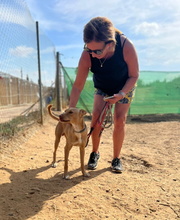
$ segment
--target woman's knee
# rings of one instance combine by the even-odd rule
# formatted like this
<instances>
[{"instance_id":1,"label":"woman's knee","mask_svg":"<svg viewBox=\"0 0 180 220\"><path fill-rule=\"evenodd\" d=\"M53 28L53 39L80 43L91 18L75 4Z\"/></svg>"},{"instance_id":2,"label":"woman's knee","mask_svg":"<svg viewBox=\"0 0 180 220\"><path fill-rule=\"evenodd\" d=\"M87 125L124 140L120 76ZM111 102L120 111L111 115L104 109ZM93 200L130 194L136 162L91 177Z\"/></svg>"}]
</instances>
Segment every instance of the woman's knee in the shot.
<instances>
[{"instance_id":1,"label":"woman's knee","mask_svg":"<svg viewBox=\"0 0 180 220\"><path fill-rule=\"evenodd\" d=\"M117 127L124 127L126 122L126 119L127 117L123 115L121 115L119 116L114 118L114 126Z\"/></svg>"}]
</instances>

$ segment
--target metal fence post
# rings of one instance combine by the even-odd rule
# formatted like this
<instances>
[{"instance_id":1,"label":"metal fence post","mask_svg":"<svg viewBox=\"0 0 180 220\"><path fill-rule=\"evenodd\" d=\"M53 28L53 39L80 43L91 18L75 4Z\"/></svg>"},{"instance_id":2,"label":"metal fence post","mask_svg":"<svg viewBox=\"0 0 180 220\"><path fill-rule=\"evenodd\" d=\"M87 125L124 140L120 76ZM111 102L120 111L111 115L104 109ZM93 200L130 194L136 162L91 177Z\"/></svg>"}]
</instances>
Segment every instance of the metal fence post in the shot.
<instances>
[{"instance_id":1,"label":"metal fence post","mask_svg":"<svg viewBox=\"0 0 180 220\"><path fill-rule=\"evenodd\" d=\"M39 30L38 23L36 20L36 28L37 44L37 48L38 64L38 70L39 78L38 82L39 86L39 90L40 106L40 112L41 120L41 124L43 124L43 110L42 95L42 85L41 76L41 72L40 57L40 51L39 36Z\"/></svg>"},{"instance_id":2,"label":"metal fence post","mask_svg":"<svg viewBox=\"0 0 180 220\"><path fill-rule=\"evenodd\" d=\"M17 100L17 104L20 105L20 80L21 79L17 78L17 94L18 92L17 96L18 96Z\"/></svg>"},{"instance_id":3,"label":"metal fence post","mask_svg":"<svg viewBox=\"0 0 180 220\"><path fill-rule=\"evenodd\" d=\"M61 111L61 107L60 92L60 73L59 58L59 52L57 52L56 55L56 95L57 101L56 99L57 103L56 101L57 108L57 111Z\"/></svg>"}]
</instances>

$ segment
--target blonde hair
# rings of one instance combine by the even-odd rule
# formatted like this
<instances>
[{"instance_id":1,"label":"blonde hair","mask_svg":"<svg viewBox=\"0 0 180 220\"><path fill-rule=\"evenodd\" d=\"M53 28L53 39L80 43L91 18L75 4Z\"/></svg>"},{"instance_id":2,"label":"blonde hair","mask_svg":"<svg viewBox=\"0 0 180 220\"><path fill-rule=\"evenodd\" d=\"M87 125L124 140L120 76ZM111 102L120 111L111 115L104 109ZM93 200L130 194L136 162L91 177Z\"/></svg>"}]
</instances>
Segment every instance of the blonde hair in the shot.
<instances>
[{"instance_id":1,"label":"blonde hair","mask_svg":"<svg viewBox=\"0 0 180 220\"><path fill-rule=\"evenodd\" d=\"M96 17L92 19L85 25L83 35L83 39L85 43L88 43L92 41L101 42L99 41L107 42L111 42L111 41L116 43L116 39L115 38L116 32L121 32L114 27L113 24L108 18L104 17Z\"/></svg>"}]
</instances>

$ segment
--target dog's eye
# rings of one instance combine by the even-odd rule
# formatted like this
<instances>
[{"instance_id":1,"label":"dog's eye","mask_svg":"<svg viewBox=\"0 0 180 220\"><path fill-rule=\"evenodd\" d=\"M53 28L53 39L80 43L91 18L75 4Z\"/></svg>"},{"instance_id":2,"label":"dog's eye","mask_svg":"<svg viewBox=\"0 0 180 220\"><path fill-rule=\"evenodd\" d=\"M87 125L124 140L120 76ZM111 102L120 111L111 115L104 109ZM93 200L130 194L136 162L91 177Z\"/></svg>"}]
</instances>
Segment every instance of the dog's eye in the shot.
<instances>
[{"instance_id":1,"label":"dog's eye","mask_svg":"<svg viewBox=\"0 0 180 220\"><path fill-rule=\"evenodd\" d=\"M69 114L73 114L73 111L69 111Z\"/></svg>"}]
</instances>

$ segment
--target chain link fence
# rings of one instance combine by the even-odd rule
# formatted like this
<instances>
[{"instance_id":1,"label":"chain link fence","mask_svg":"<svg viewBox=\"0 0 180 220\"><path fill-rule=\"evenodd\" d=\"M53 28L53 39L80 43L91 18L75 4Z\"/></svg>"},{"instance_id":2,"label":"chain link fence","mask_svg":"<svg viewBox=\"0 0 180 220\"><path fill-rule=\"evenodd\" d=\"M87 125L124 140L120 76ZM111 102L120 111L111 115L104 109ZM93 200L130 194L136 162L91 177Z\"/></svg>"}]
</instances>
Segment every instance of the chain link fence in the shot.
<instances>
[{"instance_id":1,"label":"chain link fence","mask_svg":"<svg viewBox=\"0 0 180 220\"><path fill-rule=\"evenodd\" d=\"M13 135L21 128L37 121L43 124L43 119L46 107L50 102L54 102L54 105L57 106L57 94L59 98L60 90L56 92L56 80L63 76L59 73L57 73L57 61L59 66L59 60L57 60L57 53L54 45L51 41L41 29L41 25L36 21L34 21L25 1L23 0L1 0L0 5L0 54L0 141L2 145L4 140Z\"/></svg>"},{"instance_id":2,"label":"chain link fence","mask_svg":"<svg viewBox=\"0 0 180 220\"><path fill-rule=\"evenodd\" d=\"M0 57L0 123L8 122L17 116L22 115L29 107L31 111L40 111L39 98L39 81L37 41L37 37L36 22L32 19L31 14L24 0L1 0L0 9L0 52L1 50ZM56 74L56 51L53 44L39 27L40 58L41 74L42 97L43 107L44 107L53 99L55 94L54 89Z\"/></svg>"}]
</instances>

